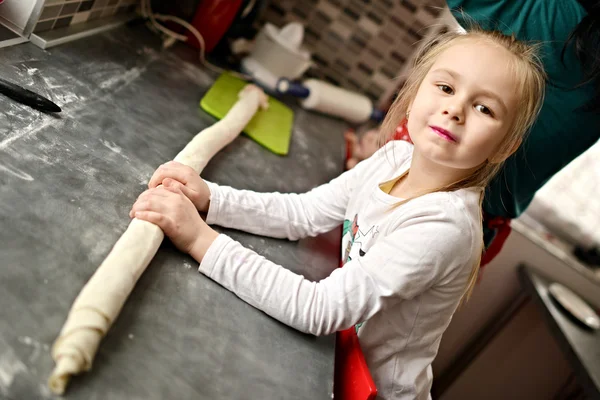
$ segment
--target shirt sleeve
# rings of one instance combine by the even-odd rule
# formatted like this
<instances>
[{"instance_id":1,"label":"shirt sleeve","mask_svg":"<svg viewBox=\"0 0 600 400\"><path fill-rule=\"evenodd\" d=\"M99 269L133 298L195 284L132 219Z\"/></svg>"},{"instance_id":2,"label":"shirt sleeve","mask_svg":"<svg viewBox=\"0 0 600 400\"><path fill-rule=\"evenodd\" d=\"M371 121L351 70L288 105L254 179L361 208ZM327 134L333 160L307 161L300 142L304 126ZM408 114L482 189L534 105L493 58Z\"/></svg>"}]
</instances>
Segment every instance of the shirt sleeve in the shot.
<instances>
[{"instance_id":1,"label":"shirt sleeve","mask_svg":"<svg viewBox=\"0 0 600 400\"><path fill-rule=\"evenodd\" d=\"M343 222L348 203L354 191L375 157L371 157L329 182L303 194L262 193L246 190L240 190L207 182L211 195L210 205L207 216L207 223L246 231L258 235L295 240L309 236L314 236L329 231Z\"/></svg>"},{"instance_id":2,"label":"shirt sleeve","mask_svg":"<svg viewBox=\"0 0 600 400\"><path fill-rule=\"evenodd\" d=\"M284 323L298 330L316 335L329 334L367 320L379 311L406 299L412 299L439 282L450 284L458 299L464 291L472 257L472 233L440 212L433 215L416 216L388 236L380 239L364 256L349 262L342 268L337 269L328 277L318 282L312 282L266 259L225 235L219 235L206 254L199 267L199 271L210 277L248 303Z\"/></svg>"}]
</instances>

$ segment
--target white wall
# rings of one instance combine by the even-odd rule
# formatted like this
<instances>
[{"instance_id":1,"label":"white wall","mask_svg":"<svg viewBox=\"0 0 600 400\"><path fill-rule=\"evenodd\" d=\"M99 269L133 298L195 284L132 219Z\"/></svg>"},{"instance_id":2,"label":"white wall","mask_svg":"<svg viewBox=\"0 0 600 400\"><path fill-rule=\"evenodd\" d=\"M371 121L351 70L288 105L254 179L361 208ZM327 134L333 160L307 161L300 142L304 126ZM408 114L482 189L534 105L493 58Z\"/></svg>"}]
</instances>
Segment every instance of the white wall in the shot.
<instances>
[{"instance_id":1,"label":"white wall","mask_svg":"<svg viewBox=\"0 0 600 400\"><path fill-rule=\"evenodd\" d=\"M38 0L5 0L0 6L0 16L11 23L13 28L17 28L21 32L24 30L29 18L33 11L34 7Z\"/></svg>"}]
</instances>

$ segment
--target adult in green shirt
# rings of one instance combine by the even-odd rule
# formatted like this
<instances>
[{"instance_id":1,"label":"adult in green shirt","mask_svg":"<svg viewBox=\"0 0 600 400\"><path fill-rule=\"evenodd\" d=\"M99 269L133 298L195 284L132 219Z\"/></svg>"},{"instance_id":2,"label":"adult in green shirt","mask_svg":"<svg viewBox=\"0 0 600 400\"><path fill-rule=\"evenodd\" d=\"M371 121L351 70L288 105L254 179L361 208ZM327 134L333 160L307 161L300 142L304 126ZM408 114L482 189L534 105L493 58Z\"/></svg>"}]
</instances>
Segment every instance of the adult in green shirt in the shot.
<instances>
[{"instance_id":1,"label":"adult in green shirt","mask_svg":"<svg viewBox=\"0 0 600 400\"><path fill-rule=\"evenodd\" d=\"M538 190L556 173L579 155L596 143L600 137L600 0L446 0L459 24L465 26L469 23L463 19L465 14L485 29L499 30L507 34L514 34L518 40L542 42L541 55L548 78L545 101L538 119L523 145L506 163L503 170L487 189L484 202L486 217L516 218L525 210ZM496 233L494 229L486 229L485 235L486 245L491 243Z\"/></svg>"}]
</instances>

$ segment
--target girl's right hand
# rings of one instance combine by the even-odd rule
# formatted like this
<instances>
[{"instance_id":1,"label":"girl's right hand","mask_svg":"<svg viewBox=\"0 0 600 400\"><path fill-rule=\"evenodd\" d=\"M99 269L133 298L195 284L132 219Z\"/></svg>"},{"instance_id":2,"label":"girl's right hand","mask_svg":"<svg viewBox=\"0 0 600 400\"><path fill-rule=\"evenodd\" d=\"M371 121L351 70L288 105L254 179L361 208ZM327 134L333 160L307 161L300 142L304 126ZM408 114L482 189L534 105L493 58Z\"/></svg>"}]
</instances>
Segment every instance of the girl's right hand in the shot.
<instances>
[{"instance_id":1,"label":"girl's right hand","mask_svg":"<svg viewBox=\"0 0 600 400\"><path fill-rule=\"evenodd\" d=\"M195 170L190 167L174 161L170 161L160 166L154 173L149 182L148 187L152 189L162 185L169 188L178 189L187 197L188 197L200 212L207 212L210 204L210 191L205 181L197 174Z\"/></svg>"}]
</instances>

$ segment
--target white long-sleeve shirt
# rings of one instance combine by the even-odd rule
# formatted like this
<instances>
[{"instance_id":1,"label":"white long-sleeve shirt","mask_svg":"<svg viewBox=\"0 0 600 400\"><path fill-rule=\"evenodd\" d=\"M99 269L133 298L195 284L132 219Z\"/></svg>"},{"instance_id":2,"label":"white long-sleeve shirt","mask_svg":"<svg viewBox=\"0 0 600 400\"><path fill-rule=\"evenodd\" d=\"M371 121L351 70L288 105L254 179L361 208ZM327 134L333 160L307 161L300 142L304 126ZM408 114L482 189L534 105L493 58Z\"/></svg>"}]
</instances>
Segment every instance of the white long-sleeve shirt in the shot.
<instances>
[{"instance_id":1,"label":"white long-sleeve shirt","mask_svg":"<svg viewBox=\"0 0 600 400\"><path fill-rule=\"evenodd\" d=\"M219 186L209 182L211 200L206 222L257 234L293 240L326 232L344 222L342 256L346 263L321 282L312 282L266 259L223 234L219 235L208 250L200 265L199 270L236 294L245 301L295 329L316 335L327 335L356 325L361 346L381 399L428 399L432 379L431 364L437 352L441 338L464 292L471 269L481 250L482 230L480 217L479 190L471 189L428 194L395 208L399 200L383 191L379 184L401 176L410 167L413 145L395 140L351 170L305 194L259 193Z\"/></svg>"}]
</instances>

